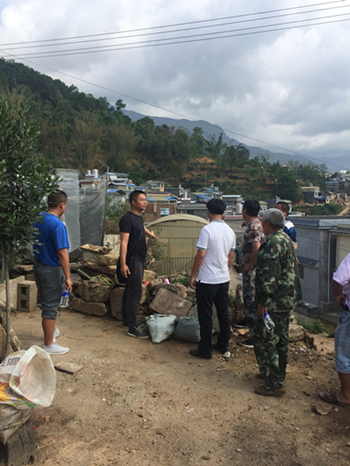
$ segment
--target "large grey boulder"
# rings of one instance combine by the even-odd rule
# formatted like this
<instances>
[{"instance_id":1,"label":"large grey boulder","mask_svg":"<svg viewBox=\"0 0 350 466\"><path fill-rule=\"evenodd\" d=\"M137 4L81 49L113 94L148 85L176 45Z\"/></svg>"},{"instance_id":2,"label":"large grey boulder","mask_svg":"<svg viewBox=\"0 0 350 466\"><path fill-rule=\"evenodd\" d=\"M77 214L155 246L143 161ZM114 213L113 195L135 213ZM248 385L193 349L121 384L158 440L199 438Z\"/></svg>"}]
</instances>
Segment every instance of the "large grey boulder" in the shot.
<instances>
[{"instance_id":1,"label":"large grey boulder","mask_svg":"<svg viewBox=\"0 0 350 466\"><path fill-rule=\"evenodd\" d=\"M155 288L156 285L163 283L163 280L158 278L155 279L150 281L149 285L148 286L150 292L152 295Z\"/></svg>"},{"instance_id":2,"label":"large grey boulder","mask_svg":"<svg viewBox=\"0 0 350 466\"><path fill-rule=\"evenodd\" d=\"M100 254L95 252L89 251L84 251L80 261L83 263L90 262L98 264L104 266L109 266L116 265L118 260L119 255L112 253L104 254Z\"/></svg>"},{"instance_id":3,"label":"large grey boulder","mask_svg":"<svg viewBox=\"0 0 350 466\"><path fill-rule=\"evenodd\" d=\"M290 324L289 327L289 341L292 342L301 341L305 338L307 333L305 329L301 326L300 325Z\"/></svg>"},{"instance_id":4,"label":"large grey boulder","mask_svg":"<svg viewBox=\"0 0 350 466\"><path fill-rule=\"evenodd\" d=\"M187 296L186 287L183 285L179 283L174 284L158 283L154 288L152 293L153 295L157 295L161 289L164 289L175 294L184 298L188 297Z\"/></svg>"},{"instance_id":5,"label":"large grey boulder","mask_svg":"<svg viewBox=\"0 0 350 466\"><path fill-rule=\"evenodd\" d=\"M79 284L76 289L76 293L80 296L86 301L95 302L105 302L109 301L110 293L111 289L110 286L103 284L92 283L86 280Z\"/></svg>"},{"instance_id":6,"label":"large grey boulder","mask_svg":"<svg viewBox=\"0 0 350 466\"><path fill-rule=\"evenodd\" d=\"M123 319L122 314L122 299L124 291L124 287L117 287L110 291L110 298L111 312L112 316L116 318L117 320L121 320Z\"/></svg>"},{"instance_id":7,"label":"large grey boulder","mask_svg":"<svg viewBox=\"0 0 350 466\"><path fill-rule=\"evenodd\" d=\"M150 297L150 293L147 285L143 284L142 285L142 296L140 301L140 305L144 304L149 298Z\"/></svg>"},{"instance_id":8,"label":"large grey boulder","mask_svg":"<svg viewBox=\"0 0 350 466\"><path fill-rule=\"evenodd\" d=\"M90 261L85 261L81 260L82 265L87 268L101 273L109 275L114 276L116 272L116 265L102 265L98 263Z\"/></svg>"},{"instance_id":9,"label":"large grey boulder","mask_svg":"<svg viewBox=\"0 0 350 466\"><path fill-rule=\"evenodd\" d=\"M72 310L80 312L91 315L102 316L103 316L107 313L107 309L104 303L100 302L87 302L80 298L74 297L70 302L69 306Z\"/></svg>"},{"instance_id":10,"label":"large grey boulder","mask_svg":"<svg viewBox=\"0 0 350 466\"><path fill-rule=\"evenodd\" d=\"M150 282L156 278L156 272L149 270L144 270L143 280L142 278L143 283L146 283L148 281Z\"/></svg>"}]
</instances>

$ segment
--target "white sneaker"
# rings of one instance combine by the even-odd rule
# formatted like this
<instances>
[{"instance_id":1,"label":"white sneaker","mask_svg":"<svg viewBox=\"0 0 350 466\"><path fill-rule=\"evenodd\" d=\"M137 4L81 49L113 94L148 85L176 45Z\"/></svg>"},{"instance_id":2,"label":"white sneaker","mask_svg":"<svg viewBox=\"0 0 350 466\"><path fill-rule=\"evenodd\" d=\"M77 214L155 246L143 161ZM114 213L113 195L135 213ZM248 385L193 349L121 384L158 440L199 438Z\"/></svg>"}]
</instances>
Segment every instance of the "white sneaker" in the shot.
<instances>
[{"instance_id":1,"label":"white sneaker","mask_svg":"<svg viewBox=\"0 0 350 466\"><path fill-rule=\"evenodd\" d=\"M53 336L53 340L54 344L56 341L56 337L57 339L60 334L60 332L58 328L55 328L54 334Z\"/></svg>"},{"instance_id":2,"label":"white sneaker","mask_svg":"<svg viewBox=\"0 0 350 466\"><path fill-rule=\"evenodd\" d=\"M44 345L42 346L43 350L49 354L64 354L70 351L68 347L63 347L59 345L54 342L52 345Z\"/></svg>"}]
</instances>

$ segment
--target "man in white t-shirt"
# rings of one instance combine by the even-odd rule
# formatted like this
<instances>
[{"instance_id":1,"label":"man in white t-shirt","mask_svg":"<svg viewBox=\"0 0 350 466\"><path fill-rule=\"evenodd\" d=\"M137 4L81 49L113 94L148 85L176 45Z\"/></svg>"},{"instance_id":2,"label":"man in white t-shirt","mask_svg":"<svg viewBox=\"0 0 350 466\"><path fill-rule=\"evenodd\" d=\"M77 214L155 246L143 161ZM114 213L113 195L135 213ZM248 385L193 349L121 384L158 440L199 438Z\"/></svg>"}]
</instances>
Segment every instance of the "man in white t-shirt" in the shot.
<instances>
[{"instance_id":1,"label":"man in white t-shirt","mask_svg":"<svg viewBox=\"0 0 350 466\"><path fill-rule=\"evenodd\" d=\"M334 392L324 392L319 394L322 400L334 405L349 408L350 404L350 254L348 254L340 264L333 276L332 285L332 289L334 296L339 308L344 311L340 318L335 334L335 356L336 368L339 378L341 386L340 391Z\"/></svg>"},{"instance_id":2,"label":"man in white t-shirt","mask_svg":"<svg viewBox=\"0 0 350 466\"><path fill-rule=\"evenodd\" d=\"M227 206L222 199L211 199L207 204L207 213L210 223L202 228L198 242L196 246L198 251L195 258L190 279L190 287L196 290L197 304L201 338L198 349L190 350L190 355L205 359L212 359L212 348L224 354L229 348L230 324L228 309L228 296L230 276L229 271L233 260L236 241L234 231L221 219ZM212 310L213 302L216 306L220 329L217 344L212 345Z\"/></svg>"}]
</instances>

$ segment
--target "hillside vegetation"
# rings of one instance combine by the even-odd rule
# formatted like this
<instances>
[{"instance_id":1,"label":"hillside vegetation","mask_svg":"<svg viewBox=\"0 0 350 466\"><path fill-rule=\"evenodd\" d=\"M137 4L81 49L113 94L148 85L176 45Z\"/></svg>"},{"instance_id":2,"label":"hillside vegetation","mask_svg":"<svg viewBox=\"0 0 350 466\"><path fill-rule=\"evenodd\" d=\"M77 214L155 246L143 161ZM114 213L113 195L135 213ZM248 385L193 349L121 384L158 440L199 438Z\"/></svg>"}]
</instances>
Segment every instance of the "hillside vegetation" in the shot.
<instances>
[{"instance_id":1,"label":"hillside vegetation","mask_svg":"<svg viewBox=\"0 0 350 466\"><path fill-rule=\"evenodd\" d=\"M325 168L313 164L299 165L291 162L289 167L281 166L278 162L271 164L267 153L251 159L249 157L249 150L240 144L236 146L223 143L222 137L205 139L201 128L196 127L190 135L184 128L175 129L164 126L156 126L151 118L146 117L134 122L123 114L124 104L120 98L112 107L105 97L96 98L89 94L82 93L74 86L68 86L59 80L55 80L21 64L0 59L0 97L11 101L20 100L30 100L30 112L39 120L41 129L40 149L44 157L57 167L78 169L84 173L88 169L98 168L101 173L109 167L109 171L127 172L136 184L140 184L149 179L163 179L169 186L181 183L186 187L194 189L213 183L227 194L238 194L259 199L277 196L297 201L301 198L300 185L310 182L323 186Z\"/></svg>"}]
</instances>

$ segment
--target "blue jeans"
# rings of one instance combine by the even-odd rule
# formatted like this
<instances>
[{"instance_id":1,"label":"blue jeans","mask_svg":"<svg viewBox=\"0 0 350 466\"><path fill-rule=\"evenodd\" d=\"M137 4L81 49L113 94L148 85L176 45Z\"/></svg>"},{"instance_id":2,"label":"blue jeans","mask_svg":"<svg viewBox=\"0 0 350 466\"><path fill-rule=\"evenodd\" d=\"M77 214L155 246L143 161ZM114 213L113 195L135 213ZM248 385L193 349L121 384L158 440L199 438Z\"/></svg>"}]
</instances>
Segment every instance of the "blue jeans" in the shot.
<instances>
[{"instance_id":1,"label":"blue jeans","mask_svg":"<svg viewBox=\"0 0 350 466\"><path fill-rule=\"evenodd\" d=\"M350 311L345 311L340 318L335 334L335 356L336 368L337 372L346 374L350 373Z\"/></svg>"}]
</instances>

